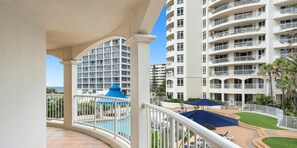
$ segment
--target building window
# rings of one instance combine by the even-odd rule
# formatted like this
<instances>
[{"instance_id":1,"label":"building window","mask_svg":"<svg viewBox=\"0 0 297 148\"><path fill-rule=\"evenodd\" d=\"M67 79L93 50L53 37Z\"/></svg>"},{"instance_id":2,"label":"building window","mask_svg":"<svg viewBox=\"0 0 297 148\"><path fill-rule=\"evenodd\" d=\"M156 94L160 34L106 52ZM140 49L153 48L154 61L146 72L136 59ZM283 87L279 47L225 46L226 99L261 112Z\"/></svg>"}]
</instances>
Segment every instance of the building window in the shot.
<instances>
[{"instance_id":1,"label":"building window","mask_svg":"<svg viewBox=\"0 0 297 148\"><path fill-rule=\"evenodd\" d=\"M184 23L183 19L178 19L177 21L177 25L178 29L179 27L183 27Z\"/></svg>"},{"instance_id":2,"label":"building window","mask_svg":"<svg viewBox=\"0 0 297 148\"><path fill-rule=\"evenodd\" d=\"M180 99L184 99L184 93L182 92L177 92L177 98Z\"/></svg>"},{"instance_id":3,"label":"building window","mask_svg":"<svg viewBox=\"0 0 297 148\"><path fill-rule=\"evenodd\" d=\"M184 44L182 43L177 43L177 51L183 51L184 47Z\"/></svg>"},{"instance_id":4,"label":"building window","mask_svg":"<svg viewBox=\"0 0 297 148\"><path fill-rule=\"evenodd\" d=\"M206 39L206 31L203 31L203 39Z\"/></svg>"},{"instance_id":5,"label":"building window","mask_svg":"<svg viewBox=\"0 0 297 148\"><path fill-rule=\"evenodd\" d=\"M203 51L206 51L206 43L203 43Z\"/></svg>"},{"instance_id":6,"label":"building window","mask_svg":"<svg viewBox=\"0 0 297 148\"><path fill-rule=\"evenodd\" d=\"M206 14L206 8L203 8L203 16L207 15Z\"/></svg>"},{"instance_id":7,"label":"building window","mask_svg":"<svg viewBox=\"0 0 297 148\"><path fill-rule=\"evenodd\" d=\"M177 4L182 4L183 2L183 0L177 0Z\"/></svg>"},{"instance_id":8,"label":"building window","mask_svg":"<svg viewBox=\"0 0 297 148\"><path fill-rule=\"evenodd\" d=\"M183 86L183 78L177 78L177 86Z\"/></svg>"},{"instance_id":9,"label":"building window","mask_svg":"<svg viewBox=\"0 0 297 148\"><path fill-rule=\"evenodd\" d=\"M183 54L178 54L177 57L177 61L178 63L182 63L183 61Z\"/></svg>"},{"instance_id":10,"label":"building window","mask_svg":"<svg viewBox=\"0 0 297 148\"><path fill-rule=\"evenodd\" d=\"M203 74L206 74L206 66L203 66Z\"/></svg>"},{"instance_id":11,"label":"building window","mask_svg":"<svg viewBox=\"0 0 297 148\"><path fill-rule=\"evenodd\" d=\"M177 31L177 39L183 39L184 38L184 34L183 31Z\"/></svg>"},{"instance_id":12,"label":"building window","mask_svg":"<svg viewBox=\"0 0 297 148\"><path fill-rule=\"evenodd\" d=\"M203 22L203 28L207 27L206 26L206 19L204 19Z\"/></svg>"},{"instance_id":13,"label":"building window","mask_svg":"<svg viewBox=\"0 0 297 148\"><path fill-rule=\"evenodd\" d=\"M203 63L206 63L206 55L203 55Z\"/></svg>"},{"instance_id":14,"label":"building window","mask_svg":"<svg viewBox=\"0 0 297 148\"><path fill-rule=\"evenodd\" d=\"M179 7L181 8L177 8L177 16L182 16L184 12L183 11L183 7Z\"/></svg>"},{"instance_id":15,"label":"building window","mask_svg":"<svg viewBox=\"0 0 297 148\"><path fill-rule=\"evenodd\" d=\"M203 97L205 100L206 96L206 92L203 92Z\"/></svg>"},{"instance_id":16,"label":"building window","mask_svg":"<svg viewBox=\"0 0 297 148\"><path fill-rule=\"evenodd\" d=\"M207 4L206 3L206 0L203 0L203 5Z\"/></svg>"},{"instance_id":17,"label":"building window","mask_svg":"<svg viewBox=\"0 0 297 148\"><path fill-rule=\"evenodd\" d=\"M177 66L177 74L183 74L183 66Z\"/></svg>"},{"instance_id":18,"label":"building window","mask_svg":"<svg viewBox=\"0 0 297 148\"><path fill-rule=\"evenodd\" d=\"M203 78L203 86L206 86L206 78Z\"/></svg>"}]
</instances>

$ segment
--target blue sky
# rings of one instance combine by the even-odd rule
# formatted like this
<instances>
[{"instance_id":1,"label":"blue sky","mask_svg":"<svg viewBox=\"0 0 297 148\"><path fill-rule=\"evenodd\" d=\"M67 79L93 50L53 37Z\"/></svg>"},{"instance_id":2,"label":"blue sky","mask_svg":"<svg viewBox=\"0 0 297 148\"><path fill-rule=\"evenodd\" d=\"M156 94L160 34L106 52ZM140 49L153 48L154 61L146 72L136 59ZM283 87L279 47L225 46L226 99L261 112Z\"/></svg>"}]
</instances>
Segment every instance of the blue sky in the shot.
<instances>
[{"instance_id":1,"label":"blue sky","mask_svg":"<svg viewBox=\"0 0 297 148\"><path fill-rule=\"evenodd\" d=\"M166 19L165 14L166 16L166 11L165 7L164 7L153 29L151 34L157 36L156 40L152 42L150 49L151 53L150 54L150 63L152 64L156 64L165 63L166 61L166 47L165 49L166 43L166 29L165 27L166 23ZM49 55L47 55L46 60L46 85L49 86L63 86L63 65L59 63L61 60Z\"/></svg>"}]
</instances>

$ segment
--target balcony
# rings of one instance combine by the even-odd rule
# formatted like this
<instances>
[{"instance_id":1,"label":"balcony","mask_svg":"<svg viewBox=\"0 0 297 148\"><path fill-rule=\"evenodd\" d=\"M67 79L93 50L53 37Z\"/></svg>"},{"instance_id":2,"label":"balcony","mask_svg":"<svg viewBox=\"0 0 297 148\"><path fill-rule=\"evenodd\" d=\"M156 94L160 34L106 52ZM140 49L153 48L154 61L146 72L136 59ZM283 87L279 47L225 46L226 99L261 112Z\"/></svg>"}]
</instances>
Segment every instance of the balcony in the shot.
<instances>
[{"instance_id":1,"label":"balcony","mask_svg":"<svg viewBox=\"0 0 297 148\"><path fill-rule=\"evenodd\" d=\"M174 41L172 40L168 40L166 43L166 49L169 50L174 50Z\"/></svg>"},{"instance_id":2,"label":"balcony","mask_svg":"<svg viewBox=\"0 0 297 148\"><path fill-rule=\"evenodd\" d=\"M166 29L168 30L174 27L174 18L173 17L169 18L166 22Z\"/></svg>"},{"instance_id":3,"label":"balcony","mask_svg":"<svg viewBox=\"0 0 297 148\"><path fill-rule=\"evenodd\" d=\"M166 69L173 69L174 67L174 62L172 61L168 61L166 64Z\"/></svg>"},{"instance_id":4,"label":"balcony","mask_svg":"<svg viewBox=\"0 0 297 148\"><path fill-rule=\"evenodd\" d=\"M211 11L212 12L212 16L211 17L221 13L222 12L228 12L225 10L234 10L234 8L242 8L242 6L246 8L244 9L248 9L246 5L258 3L261 1L259 0L243 0L239 1L233 2L226 4L222 5L216 8Z\"/></svg>"},{"instance_id":5,"label":"balcony","mask_svg":"<svg viewBox=\"0 0 297 148\"><path fill-rule=\"evenodd\" d=\"M223 58L213 59L212 61L212 65L210 62L209 66L211 67L213 66L224 65L236 64L241 63L263 63L265 62L263 57L265 57L265 55L258 56L256 55L251 55L247 56L239 56Z\"/></svg>"},{"instance_id":6,"label":"balcony","mask_svg":"<svg viewBox=\"0 0 297 148\"><path fill-rule=\"evenodd\" d=\"M168 31L167 29L166 35L166 39L169 40L173 40L174 38L174 29L169 29Z\"/></svg>"},{"instance_id":7,"label":"balcony","mask_svg":"<svg viewBox=\"0 0 297 148\"><path fill-rule=\"evenodd\" d=\"M231 39L240 37L244 36L248 36L261 34L265 34L264 29L261 29L265 27L246 27L248 28L235 29L234 31L234 29L213 34L210 39L210 43L213 42L221 40Z\"/></svg>"},{"instance_id":8,"label":"balcony","mask_svg":"<svg viewBox=\"0 0 297 148\"><path fill-rule=\"evenodd\" d=\"M232 70L218 71L214 71L210 72L210 76L214 77L217 76L234 76L249 75L258 75L259 70L257 69L244 69L242 70Z\"/></svg>"},{"instance_id":9,"label":"balcony","mask_svg":"<svg viewBox=\"0 0 297 148\"><path fill-rule=\"evenodd\" d=\"M166 3L166 7L169 7L173 5L174 4L174 0L167 0Z\"/></svg>"},{"instance_id":10,"label":"balcony","mask_svg":"<svg viewBox=\"0 0 297 148\"><path fill-rule=\"evenodd\" d=\"M169 51L168 53L167 51L166 58L167 59L174 59L174 51Z\"/></svg>"},{"instance_id":11,"label":"balcony","mask_svg":"<svg viewBox=\"0 0 297 148\"><path fill-rule=\"evenodd\" d=\"M168 21L168 19L173 17L174 15L174 5L171 6L166 9L166 18Z\"/></svg>"},{"instance_id":12,"label":"balcony","mask_svg":"<svg viewBox=\"0 0 297 148\"><path fill-rule=\"evenodd\" d=\"M239 24L245 22L256 22L260 20L264 20L265 18L264 13L259 13L253 12L255 13L249 13L237 15L234 15L227 17L215 20L212 20L212 26L210 26L210 30L215 30L220 29L226 26L230 25L234 25Z\"/></svg>"},{"instance_id":13,"label":"balcony","mask_svg":"<svg viewBox=\"0 0 297 148\"><path fill-rule=\"evenodd\" d=\"M281 9L278 11L277 11L274 13L275 19L281 20L288 19L292 19L296 18L297 14L297 8L296 6L292 6L290 7L286 7L288 8Z\"/></svg>"},{"instance_id":14,"label":"balcony","mask_svg":"<svg viewBox=\"0 0 297 148\"><path fill-rule=\"evenodd\" d=\"M76 95L74 98L74 104L73 106L76 111L74 115L74 123L77 128L84 128L102 134L105 132L110 136L111 140L120 141L118 140L125 142L121 145L116 146L119 147L128 147L130 144L132 135L131 128L133 128L131 118L131 107L130 100L103 96L94 96ZM171 147L176 144L183 145L189 144L189 141L181 142L178 140L180 136L184 134L184 133L174 129L177 127L181 127L192 133L192 139L200 138L203 143L207 143L208 146L224 146L237 148L238 146L224 138L189 119L181 115L170 110L147 103L143 103L144 108L143 109L146 113L145 119L153 124L145 122L148 133L157 133L162 135L166 133L168 140L163 147ZM64 116L66 115L63 109L64 107L63 95L47 95L47 119L50 124L54 121L64 122ZM159 139L148 136L154 145L160 143ZM173 84L168 84L166 88L173 88ZM156 147L149 144L149 147ZM159 126L159 124L165 125L167 126ZM194 142L191 139L190 142ZM167 120L170 119L170 122Z\"/></svg>"},{"instance_id":15,"label":"balcony","mask_svg":"<svg viewBox=\"0 0 297 148\"><path fill-rule=\"evenodd\" d=\"M248 49L258 49L265 48L266 44L265 45L265 41L246 41L242 42L238 42L233 44L225 44L217 46L214 46L209 53L211 55L213 54L224 53L232 51L236 51Z\"/></svg>"},{"instance_id":16,"label":"balcony","mask_svg":"<svg viewBox=\"0 0 297 148\"><path fill-rule=\"evenodd\" d=\"M281 38L280 37L279 42L275 43L276 48L282 48L289 47L293 47L297 46L297 37L293 37L295 38Z\"/></svg>"}]
</instances>

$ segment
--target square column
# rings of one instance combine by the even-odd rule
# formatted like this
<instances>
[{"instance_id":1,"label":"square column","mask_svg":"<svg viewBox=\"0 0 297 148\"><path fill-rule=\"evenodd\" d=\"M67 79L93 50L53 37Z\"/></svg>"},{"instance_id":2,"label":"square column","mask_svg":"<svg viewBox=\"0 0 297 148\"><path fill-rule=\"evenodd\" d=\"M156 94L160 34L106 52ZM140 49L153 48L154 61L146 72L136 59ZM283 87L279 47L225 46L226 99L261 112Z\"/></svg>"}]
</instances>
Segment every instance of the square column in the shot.
<instances>
[{"instance_id":1,"label":"square column","mask_svg":"<svg viewBox=\"0 0 297 148\"><path fill-rule=\"evenodd\" d=\"M64 125L66 129L70 129L72 126L74 122L76 114L76 103L73 102L76 100L72 99L75 97L73 96L77 94L77 65L81 62L74 60L69 60L67 61L63 61L60 63L64 65Z\"/></svg>"},{"instance_id":2,"label":"square column","mask_svg":"<svg viewBox=\"0 0 297 148\"><path fill-rule=\"evenodd\" d=\"M151 35L143 34L135 34L128 39L125 44L130 47L131 71L131 136L132 134L131 141L131 147L136 148L140 147L145 148L150 144L148 142L151 135L148 131L148 123L146 117L146 111L142 107L142 103L150 103L150 75L149 71L150 59L150 44L156 37Z\"/></svg>"}]
</instances>

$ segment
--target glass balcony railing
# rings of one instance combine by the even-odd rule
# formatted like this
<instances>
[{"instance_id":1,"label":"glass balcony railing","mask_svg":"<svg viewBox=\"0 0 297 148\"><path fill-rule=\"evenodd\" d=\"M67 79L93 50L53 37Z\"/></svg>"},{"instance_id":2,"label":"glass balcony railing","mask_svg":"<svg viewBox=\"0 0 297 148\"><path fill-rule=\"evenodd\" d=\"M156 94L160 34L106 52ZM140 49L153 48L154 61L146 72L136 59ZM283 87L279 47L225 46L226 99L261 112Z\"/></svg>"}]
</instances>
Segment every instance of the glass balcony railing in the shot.
<instances>
[{"instance_id":1,"label":"glass balcony railing","mask_svg":"<svg viewBox=\"0 0 297 148\"><path fill-rule=\"evenodd\" d=\"M230 30L217 33L216 33L211 36L214 40L215 39L228 36L239 34L250 32L255 32L260 30L262 28L260 27L246 27L248 28L243 28Z\"/></svg>"},{"instance_id":2,"label":"glass balcony railing","mask_svg":"<svg viewBox=\"0 0 297 148\"><path fill-rule=\"evenodd\" d=\"M259 12L255 13L245 13L232 16L227 17L220 19L214 20L212 25L215 26L217 26L228 22L240 20L245 19L253 18L257 18L263 13L258 13Z\"/></svg>"},{"instance_id":3,"label":"glass balcony railing","mask_svg":"<svg viewBox=\"0 0 297 148\"><path fill-rule=\"evenodd\" d=\"M261 0L243 0L239 1L233 2L226 4L222 5L218 7L213 10L212 9L212 14L215 14L224 10L230 9L231 8L240 6L254 3L257 3Z\"/></svg>"},{"instance_id":4,"label":"glass balcony railing","mask_svg":"<svg viewBox=\"0 0 297 148\"><path fill-rule=\"evenodd\" d=\"M293 22L289 23L286 23L280 24L280 27L282 30L292 28L297 28L297 22Z\"/></svg>"},{"instance_id":5,"label":"glass balcony railing","mask_svg":"<svg viewBox=\"0 0 297 148\"><path fill-rule=\"evenodd\" d=\"M297 7L287 7L289 8L280 9L280 13L283 14L290 14L297 13Z\"/></svg>"}]
</instances>

